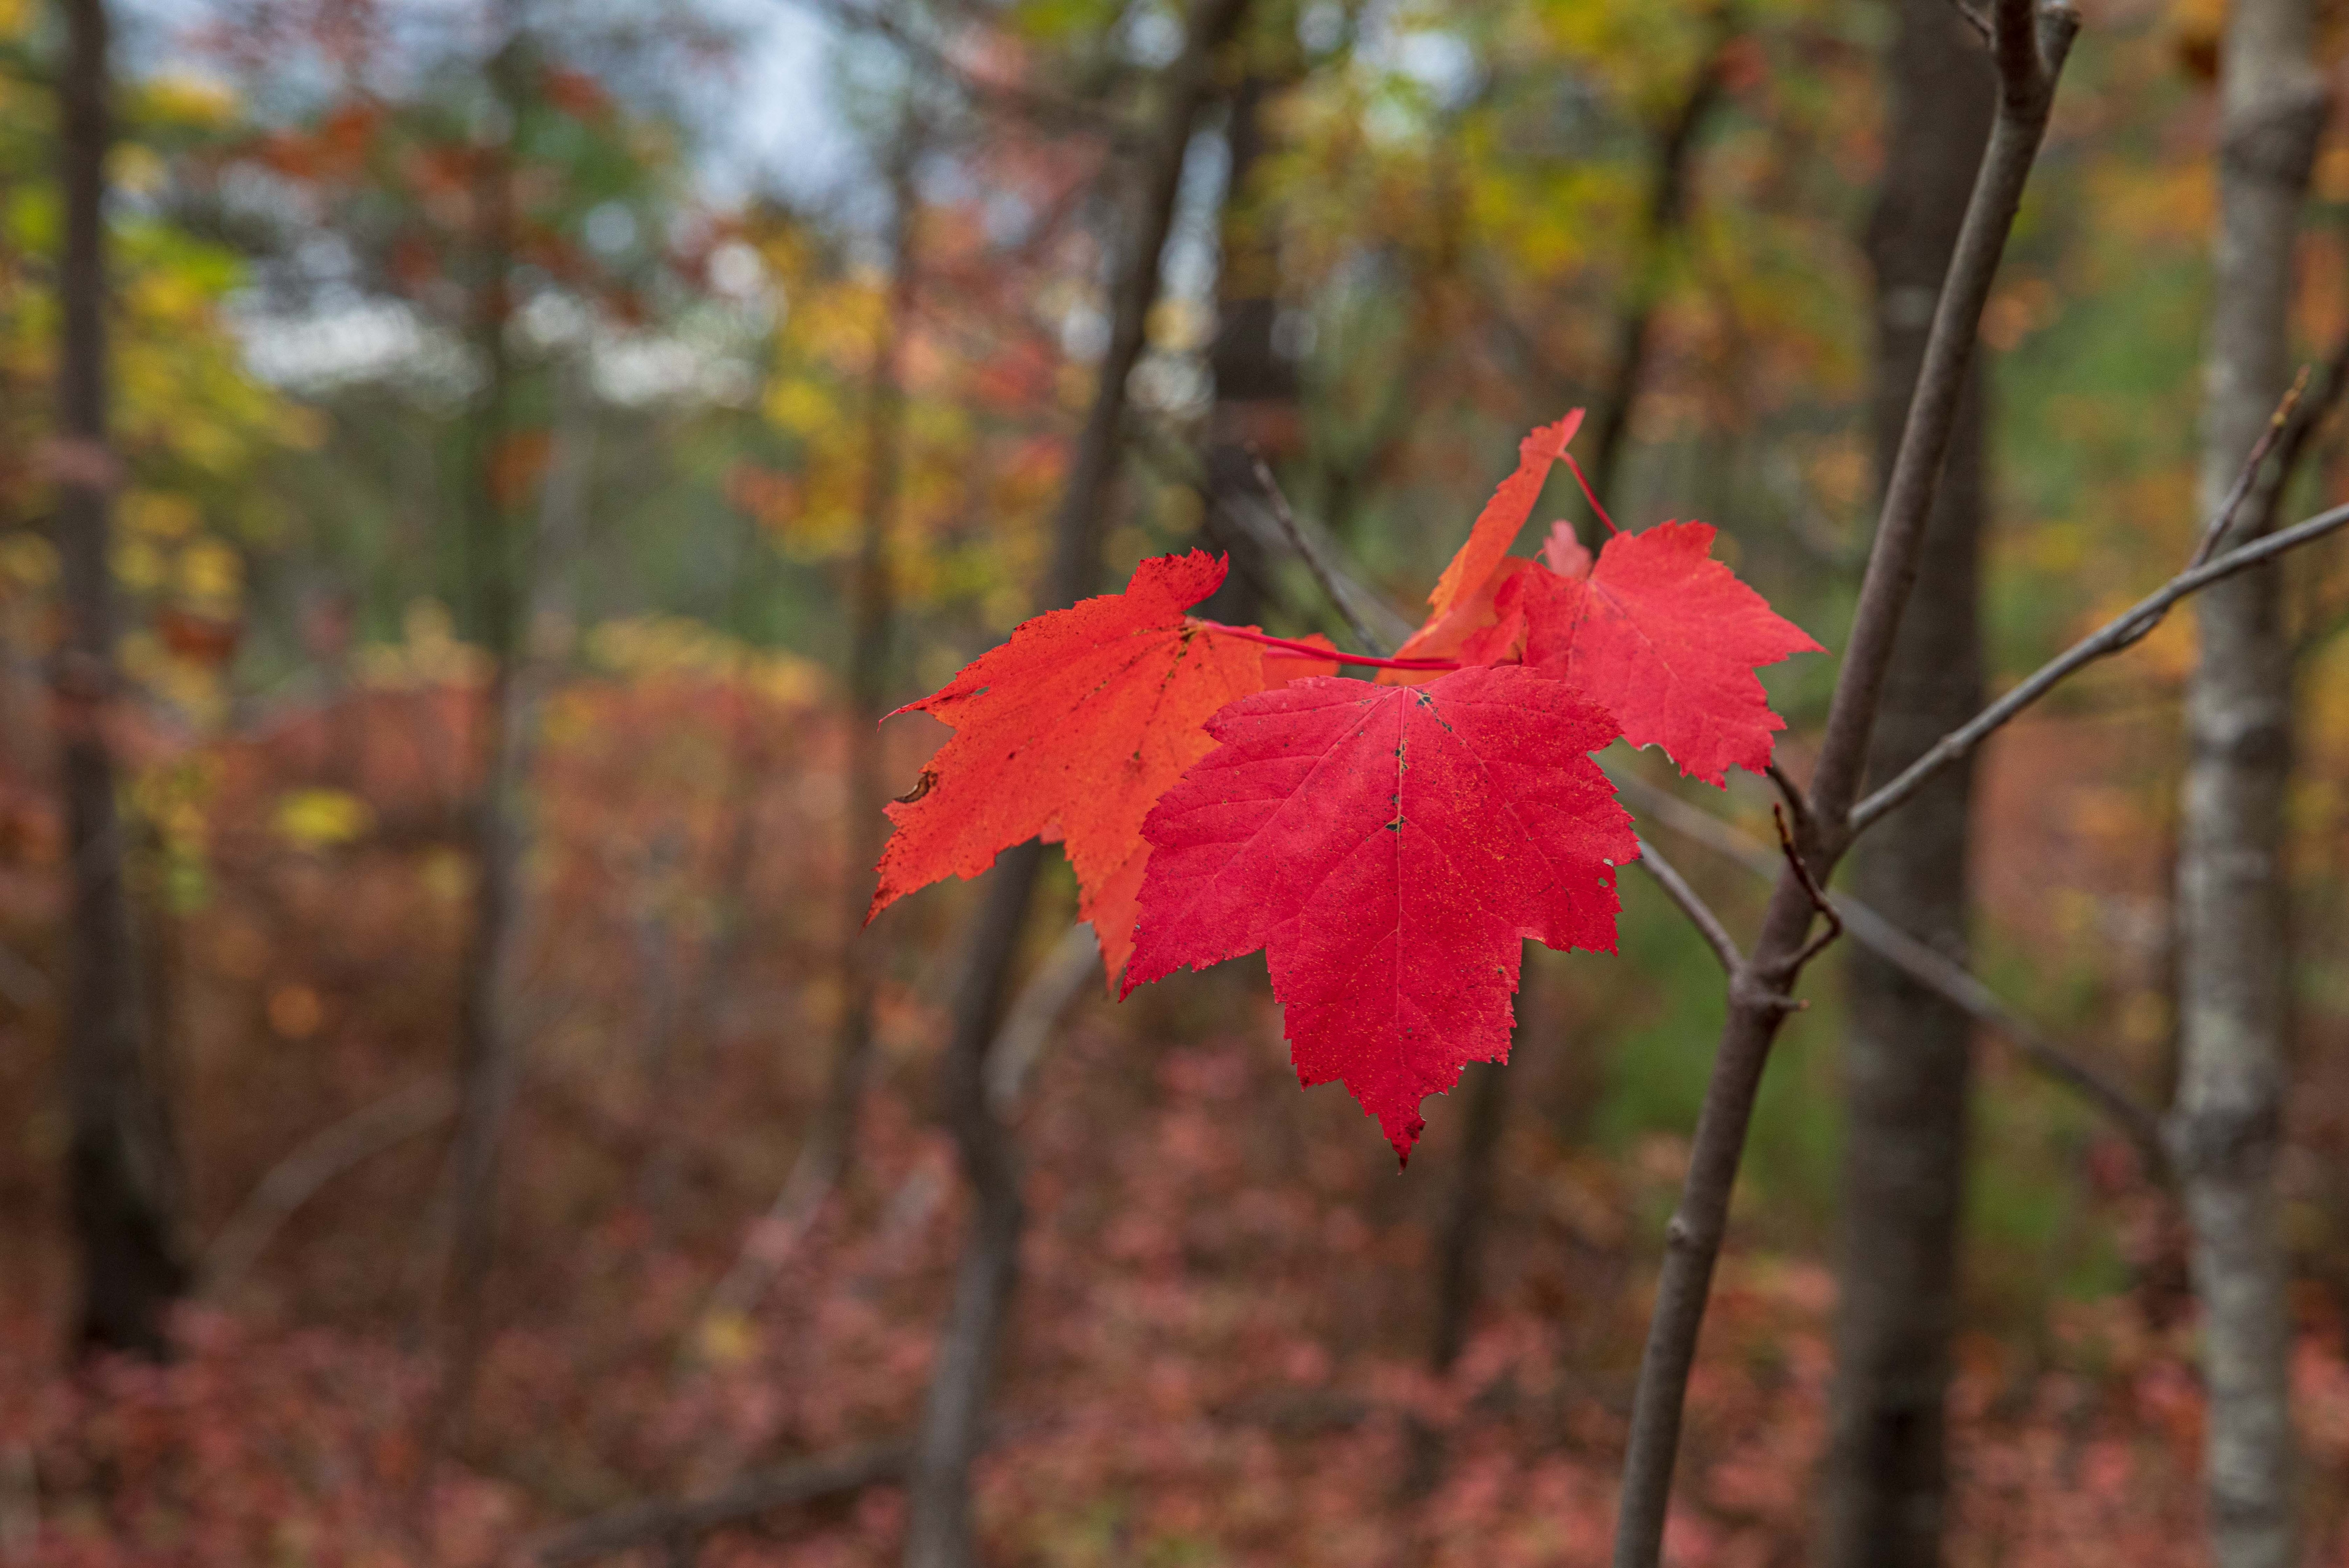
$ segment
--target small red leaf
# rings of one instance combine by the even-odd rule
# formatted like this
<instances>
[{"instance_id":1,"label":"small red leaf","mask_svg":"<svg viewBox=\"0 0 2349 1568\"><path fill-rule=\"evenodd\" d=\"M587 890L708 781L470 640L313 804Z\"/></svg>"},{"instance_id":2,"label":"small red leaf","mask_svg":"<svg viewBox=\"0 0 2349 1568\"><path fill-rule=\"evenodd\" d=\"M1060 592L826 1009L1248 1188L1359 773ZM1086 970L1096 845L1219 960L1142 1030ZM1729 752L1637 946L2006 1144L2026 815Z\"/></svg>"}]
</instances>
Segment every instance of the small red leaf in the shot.
<instances>
[{"instance_id":1,"label":"small red leaf","mask_svg":"<svg viewBox=\"0 0 2349 1568\"><path fill-rule=\"evenodd\" d=\"M1666 522L1637 534L1619 533L1609 538L1586 575L1566 575L1532 563L1502 584L1495 600L1498 624L1485 635L1486 656L1500 656L1491 646L1522 635L1524 662L1584 691L1613 712L1630 745L1661 745L1685 774L1721 786L1731 765L1761 773L1770 762L1774 735L1785 722L1771 709L1755 669L1800 652L1825 651L1805 631L1774 613L1765 600L1709 553L1716 530L1702 522ZM1557 553L1569 566L1579 564L1569 552Z\"/></svg>"},{"instance_id":2,"label":"small red leaf","mask_svg":"<svg viewBox=\"0 0 2349 1568\"><path fill-rule=\"evenodd\" d=\"M1518 665L1463 669L1413 688L1315 679L1248 698L1216 715L1207 727L1220 745L1172 788L1143 824L1152 852L1140 893L1141 923L1124 990L1184 966L1202 967L1263 947L1302 1082L1342 1081L1405 1159L1422 1129L1421 1099L1454 1087L1464 1062L1506 1060L1523 941L1612 950L1617 907L1613 868L1637 854L1630 820L1588 754L1615 738L1612 717L1566 686Z\"/></svg>"},{"instance_id":3,"label":"small red leaf","mask_svg":"<svg viewBox=\"0 0 2349 1568\"><path fill-rule=\"evenodd\" d=\"M1226 562L1197 552L1142 562L1123 593L1095 597L1022 624L1005 644L977 658L940 692L897 711L926 710L957 730L924 771L929 786L886 808L896 827L883 854L872 915L905 894L949 875L970 879L986 870L1003 849L1038 836L1062 841L1080 883L1081 916L1095 921L1108 975L1113 984L1131 947L1133 891L1141 882L1142 820L1166 787L1214 745L1202 722L1230 701L1262 690L1267 681L1259 645L1187 620L1183 612L1216 590L1226 574Z\"/></svg>"}]
</instances>

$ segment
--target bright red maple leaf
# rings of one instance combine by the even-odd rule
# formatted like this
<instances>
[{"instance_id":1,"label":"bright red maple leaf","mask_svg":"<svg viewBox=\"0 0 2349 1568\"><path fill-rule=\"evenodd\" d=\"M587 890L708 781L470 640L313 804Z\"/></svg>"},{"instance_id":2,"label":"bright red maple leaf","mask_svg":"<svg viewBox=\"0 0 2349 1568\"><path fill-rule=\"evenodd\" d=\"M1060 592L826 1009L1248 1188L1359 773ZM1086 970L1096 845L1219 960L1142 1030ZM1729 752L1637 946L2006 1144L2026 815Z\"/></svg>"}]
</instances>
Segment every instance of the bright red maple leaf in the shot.
<instances>
[{"instance_id":1,"label":"bright red maple leaf","mask_svg":"<svg viewBox=\"0 0 2349 1568\"><path fill-rule=\"evenodd\" d=\"M1519 655L1526 665L1574 686L1610 709L1632 746L1660 745L1686 775L1721 786L1731 765L1762 773L1770 763L1774 733L1784 727L1754 670L1800 652L1825 651L1805 631L1773 612L1764 599L1709 553L1716 530L1701 522L1665 522L1636 534L1618 532L1608 540L1594 566L1587 551L1554 539L1545 552L1562 571L1529 562L1500 585L1495 599L1496 624L1471 636L1462 651L1463 659Z\"/></svg>"},{"instance_id":2,"label":"bright red maple leaf","mask_svg":"<svg viewBox=\"0 0 2349 1568\"><path fill-rule=\"evenodd\" d=\"M1420 1101L1455 1085L1464 1062L1506 1060L1524 938L1551 946L1614 949L1614 867L1637 856L1630 821L1589 754L1615 738L1613 717L1565 683L1517 665L1466 668L1413 687L1315 678L1237 702L1208 722L1217 746L1167 792L1143 827L1153 850L1140 892L1141 922L1123 991L1186 965L1196 969L1263 947L1302 1082L1342 1081L1405 1160L1423 1126Z\"/></svg>"},{"instance_id":3,"label":"bright red maple leaf","mask_svg":"<svg viewBox=\"0 0 2349 1568\"><path fill-rule=\"evenodd\" d=\"M1022 623L1006 643L970 663L941 691L895 711L926 711L956 729L907 798L886 808L896 827L885 851L868 920L899 897L947 876L976 877L1003 849L1038 836L1061 841L1080 882L1080 915L1094 923L1108 975L1113 984L1131 949L1134 895L1148 852L1139 828L1164 790L1214 744L1202 725L1209 714L1267 686L1266 649L1255 641L1185 617L1185 610L1214 592L1226 575L1226 562L1195 552L1142 562L1123 593L1098 596ZM1335 669L1292 655L1274 659L1276 680Z\"/></svg>"}]
</instances>

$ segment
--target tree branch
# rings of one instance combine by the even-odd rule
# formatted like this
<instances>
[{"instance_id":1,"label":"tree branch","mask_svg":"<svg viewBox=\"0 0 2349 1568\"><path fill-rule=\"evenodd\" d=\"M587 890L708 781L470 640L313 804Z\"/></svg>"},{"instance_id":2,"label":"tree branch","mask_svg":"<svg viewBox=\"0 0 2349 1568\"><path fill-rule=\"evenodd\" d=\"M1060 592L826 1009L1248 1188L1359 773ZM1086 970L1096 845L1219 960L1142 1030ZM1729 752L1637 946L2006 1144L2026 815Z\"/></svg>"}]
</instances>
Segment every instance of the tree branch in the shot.
<instances>
[{"instance_id":1,"label":"tree branch","mask_svg":"<svg viewBox=\"0 0 2349 1568\"><path fill-rule=\"evenodd\" d=\"M781 1510L904 1480L911 1461L912 1444L902 1439L845 1449L745 1477L712 1494L695 1500L647 1501L621 1507L567 1526L544 1538L533 1553L543 1568L585 1563L637 1547L691 1541L709 1532Z\"/></svg>"},{"instance_id":2,"label":"tree branch","mask_svg":"<svg viewBox=\"0 0 2349 1568\"><path fill-rule=\"evenodd\" d=\"M213 1299L226 1295L243 1279L285 1222L334 1178L375 1155L434 1128L456 1109L456 1096L447 1080L431 1077L359 1109L309 1137L268 1171L203 1253L199 1273L202 1292Z\"/></svg>"},{"instance_id":3,"label":"tree branch","mask_svg":"<svg viewBox=\"0 0 2349 1568\"><path fill-rule=\"evenodd\" d=\"M1649 841L1639 840L1639 863L1702 935L1727 975L1735 976L1744 965L1744 958L1721 920Z\"/></svg>"},{"instance_id":4,"label":"tree branch","mask_svg":"<svg viewBox=\"0 0 2349 1568\"><path fill-rule=\"evenodd\" d=\"M1021 118L1064 132L1102 134L1120 147L1132 143L1134 134L1101 108L1081 100L1015 84L987 81L973 76L936 42L921 36L881 8L850 0L797 0L801 5L845 30L862 32L884 39L913 63L949 83L977 105L994 112Z\"/></svg>"},{"instance_id":5,"label":"tree branch","mask_svg":"<svg viewBox=\"0 0 2349 1568\"><path fill-rule=\"evenodd\" d=\"M2049 1038L1964 967L1899 927L1872 906L1848 894L1828 895L1854 941L1902 971L1908 976L2007 1037L2033 1067L2079 1093L2107 1115L2134 1144L2156 1180L2168 1181L2168 1170L2158 1114L2102 1070ZM1619 791L1674 830L1767 880L1778 874L1782 861L1731 824L1633 775L1615 779Z\"/></svg>"},{"instance_id":6,"label":"tree branch","mask_svg":"<svg viewBox=\"0 0 2349 1568\"><path fill-rule=\"evenodd\" d=\"M1354 596L1360 588L1342 578L1332 562L1303 532L1270 469L1259 453L1250 450L1254 472L1266 499L1267 505L1288 548L1304 562L1326 597L1344 619L1361 646L1368 652L1381 655L1392 654L1393 645L1375 632L1356 605Z\"/></svg>"},{"instance_id":7,"label":"tree branch","mask_svg":"<svg viewBox=\"0 0 2349 1568\"><path fill-rule=\"evenodd\" d=\"M2290 528L2263 537L2184 573L2044 665L1967 724L1945 737L1899 776L1853 806L1848 816L1850 832L1857 833L1900 805L1934 773L1967 753L2079 668L2131 646L2153 630L2177 603L2214 583L2337 531L2349 522L2349 505L2323 511Z\"/></svg>"},{"instance_id":8,"label":"tree branch","mask_svg":"<svg viewBox=\"0 0 2349 1568\"><path fill-rule=\"evenodd\" d=\"M1923 540L1985 304L2019 203L2045 131L2055 80L2079 24L2076 13L2058 3L2040 12L2030 0L1998 0L1996 50L2002 79L1998 109L1939 302L1891 476L1809 790L1814 842L1805 847L1807 879L1823 884L1851 840L1847 813L1857 795L1900 617L1918 573ZM1805 875L1781 873L1747 966L1765 985L1730 985L1730 1007L1694 1136L1682 1198L1671 1222L1635 1398L1615 1540L1615 1568L1655 1568L1660 1557L1687 1388L1756 1092L1802 963L1816 950L1807 940L1816 914Z\"/></svg>"},{"instance_id":9,"label":"tree branch","mask_svg":"<svg viewBox=\"0 0 2349 1568\"><path fill-rule=\"evenodd\" d=\"M1018 992L988 1050L986 1069L987 1094L991 1109L999 1120L1007 1120L1018 1113L1029 1085L1060 1021L1082 991L1101 962L1099 943L1093 928L1084 922L1074 923Z\"/></svg>"},{"instance_id":10,"label":"tree branch","mask_svg":"<svg viewBox=\"0 0 2349 1568\"><path fill-rule=\"evenodd\" d=\"M1825 918L1827 926L1785 964L1790 975L1799 971L1843 934L1843 922L1836 907L1812 872L1795 841L1781 808L1774 804L1773 818L1785 862L1811 901L1814 911Z\"/></svg>"},{"instance_id":11,"label":"tree branch","mask_svg":"<svg viewBox=\"0 0 2349 1568\"><path fill-rule=\"evenodd\" d=\"M2189 570L2209 560L2231 524L2244 500L2251 494L2266 457L2294 421L2295 410L2310 381L2310 367L2303 366L2253 444L2231 488L2214 516L2209 521L2188 564Z\"/></svg>"},{"instance_id":12,"label":"tree branch","mask_svg":"<svg viewBox=\"0 0 2349 1568\"><path fill-rule=\"evenodd\" d=\"M1870 907L1844 896L1835 901L1856 941L1899 968L1905 975L2006 1037L2035 1068L2076 1091L2102 1110L2133 1143L2151 1177L2167 1185L2171 1175L2158 1117L2129 1092L2096 1068L2052 1041L2010 1007L1978 977L1929 944L1915 938Z\"/></svg>"}]
</instances>

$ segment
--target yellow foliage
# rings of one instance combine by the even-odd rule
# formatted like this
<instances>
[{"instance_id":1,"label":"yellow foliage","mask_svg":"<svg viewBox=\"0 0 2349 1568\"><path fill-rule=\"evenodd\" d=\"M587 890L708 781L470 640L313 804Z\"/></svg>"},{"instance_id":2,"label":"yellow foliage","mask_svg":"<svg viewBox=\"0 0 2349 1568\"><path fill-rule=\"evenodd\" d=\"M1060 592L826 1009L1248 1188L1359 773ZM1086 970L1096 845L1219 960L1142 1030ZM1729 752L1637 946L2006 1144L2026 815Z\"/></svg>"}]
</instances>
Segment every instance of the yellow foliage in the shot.
<instances>
[{"instance_id":1,"label":"yellow foliage","mask_svg":"<svg viewBox=\"0 0 2349 1568\"><path fill-rule=\"evenodd\" d=\"M837 421L832 399L823 388L805 378L779 377L770 385L764 410L768 419L782 430L797 435L812 436L825 431Z\"/></svg>"},{"instance_id":2,"label":"yellow foliage","mask_svg":"<svg viewBox=\"0 0 2349 1568\"><path fill-rule=\"evenodd\" d=\"M485 678L490 664L485 653L456 639L453 620L444 605L428 598L410 603L403 615L403 640L400 644L370 645L358 650L355 662L362 679L373 685L393 686L474 684Z\"/></svg>"},{"instance_id":3,"label":"yellow foliage","mask_svg":"<svg viewBox=\"0 0 2349 1568\"><path fill-rule=\"evenodd\" d=\"M347 791L321 788L291 791L279 799L274 818L277 834L297 849L315 851L347 844L367 835L375 826L375 813L367 801Z\"/></svg>"},{"instance_id":4,"label":"yellow foliage","mask_svg":"<svg viewBox=\"0 0 2349 1568\"><path fill-rule=\"evenodd\" d=\"M688 674L720 679L739 679L775 701L797 706L811 705L823 698L828 680L821 665L786 651L761 649L717 630L702 621L678 616L647 616L604 623L588 634L587 653L597 665L623 677Z\"/></svg>"},{"instance_id":5,"label":"yellow foliage","mask_svg":"<svg viewBox=\"0 0 2349 1568\"><path fill-rule=\"evenodd\" d=\"M243 562L236 552L214 541L203 540L192 543L181 552L178 575L180 591L195 599L217 603L233 602L243 588Z\"/></svg>"},{"instance_id":6,"label":"yellow foliage","mask_svg":"<svg viewBox=\"0 0 2349 1568\"><path fill-rule=\"evenodd\" d=\"M46 538L31 532L13 532L0 539L0 574L17 587L36 590L45 588L56 581L59 569L55 549Z\"/></svg>"},{"instance_id":7,"label":"yellow foliage","mask_svg":"<svg viewBox=\"0 0 2349 1568\"><path fill-rule=\"evenodd\" d=\"M146 111L154 118L185 126L215 129L232 123L239 106L233 89L217 81L180 73L165 73L141 84L140 92ZM4 8L11 0L0 0L0 8Z\"/></svg>"},{"instance_id":8,"label":"yellow foliage","mask_svg":"<svg viewBox=\"0 0 2349 1568\"><path fill-rule=\"evenodd\" d=\"M114 575L123 586L137 593L150 593L160 588L165 581L169 571L169 557L149 540L134 536L117 539L113 549L112 561Z\"/></svg>"},{"instance_id":9,"label":"yellow foliage","mask_svg":"<svg viewBox=\"0 0 2349 1568\"><path fill-rule=\"evenodd\" d=\"M166 541L180 541L194 533L202 524L201 513L195 502L185 495L136 488L122 497L117 512L123 527L129 532Z\"/></svg>"}]
</instances>

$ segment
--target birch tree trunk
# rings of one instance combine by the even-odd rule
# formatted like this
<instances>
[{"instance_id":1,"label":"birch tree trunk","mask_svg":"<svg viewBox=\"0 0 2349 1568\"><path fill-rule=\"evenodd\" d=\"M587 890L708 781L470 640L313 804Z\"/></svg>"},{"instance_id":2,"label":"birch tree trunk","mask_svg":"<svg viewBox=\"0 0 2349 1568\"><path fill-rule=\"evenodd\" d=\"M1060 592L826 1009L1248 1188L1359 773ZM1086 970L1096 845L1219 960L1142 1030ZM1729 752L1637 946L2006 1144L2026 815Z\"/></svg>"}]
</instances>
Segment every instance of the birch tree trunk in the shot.
<instances>
[{"instance_id":1,"label":"birch tree trunk","mask_svg":"<svg viewBox=\"0 0 2349 1568\"><path fill-rule=\"evenodd\" d=\"M80 1274L77 1336L81 1347L160 1356L166 1348L166 1311L190 1282L179 1233L179 1173L165 1102L156 1080L124 869L125 843L105 718L119 692L109 541L115 465L109 444L105 160L111 139L109 20L104 0L63 0L67 53L58 82L65 242L58 272L61 325L57 395L55 540L62 568L65 631L52 677L70 880L69 976L60 1053L70 1124L68 1186Z\"/></svg>"},{"instance_id":2,"label":"birch tree trunk","mask_svg":"<svg viewBox=\"0 0 2349 1568\"><path fill-rule=\"evenodd\" d=\"M2296 1561L2286 1263L2273 1181L2286 1065L2290 975L2283 872L2283 797L2290 767L2292 676L2278 567L2265 566L2211 587L2197 603L2201 649L2186 697L2189 753L2181 805L2178 892L2180 1077L2168 1131L2192 1233L2192 1278L2202 1313L2204 1371L2209 1398L2205 1479L2215 1559L2221 1568L2286 1568ZM2215 513L2290 377L2288 325L2299 218L2327 104L2313 58L2312 0L2234 0L2224 36L2220 79L2220 217L2199 480L2202 515ZM2269 524L2254 514L2222 548Z\"/></svg>"},{"instance_id":3,"label":"birch tree trunk","mask_svg":"<svg viewBox=\"0 0 2349 1568\"><path fill-rule=\"evenodd\" d=\"M1849 955L1852 1016L1843 1060L1849 1119L1843 1182L1844 1220L1824 1557L1835 1568L1928 1568L1940 1561L1946 1477L1945 1404L1956 1304L1972 1019L1864 948ZM1889 113L1882 187L1868 235L1878 317L1872 428L1879 482L1888 481L1921 366L1931 317L1989 130L1998 84L1985 50L1945 0L1893 0L1896 31L1886 60ZM1985 508L1982 376L1978 360L1968 379L1921 549L1920 578L1895 641L1869 753L1869 778L1889 779L1982 706L1978 573ZM1908 934L1961 964L1967 957L1971 761L1947 768L1855 853L1856 892Z\"/></svg>"}]
</instances>

